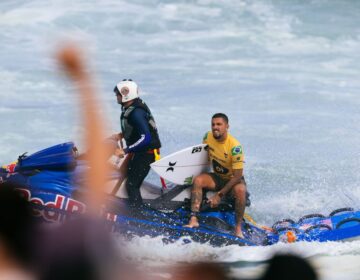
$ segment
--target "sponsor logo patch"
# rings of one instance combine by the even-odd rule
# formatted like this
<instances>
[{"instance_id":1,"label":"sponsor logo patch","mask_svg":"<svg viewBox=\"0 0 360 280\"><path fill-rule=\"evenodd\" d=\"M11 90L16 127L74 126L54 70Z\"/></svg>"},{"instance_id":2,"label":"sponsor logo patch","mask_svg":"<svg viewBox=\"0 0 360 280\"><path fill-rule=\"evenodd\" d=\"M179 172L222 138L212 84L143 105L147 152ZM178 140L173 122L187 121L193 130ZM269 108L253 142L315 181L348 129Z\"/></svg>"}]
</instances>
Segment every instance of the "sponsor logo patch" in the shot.
<instances>
[{"instance_id":1,"label":"sponsor logo patch","mask_svg":"<svg viewBox=\"0 0 360 280\"><path fill-rule=\"evenodd\" d=\"M196 153L201 152L202 148L203 147L194 147L192 150L192 154Z\"/></svg>"},{"instance_id":2,"label":"sponsor logo patch","mask_svg":"<svg viewBox=\"0 0 360 280\"><path fill-rule=\"evenodd\" d=\"M228 169L220 164L220 163L215 160L213 160L212 163L213 168L214 172L220 174L224 174L222 175L229 173L229 169Z\"/></svg>"}]
</instances>

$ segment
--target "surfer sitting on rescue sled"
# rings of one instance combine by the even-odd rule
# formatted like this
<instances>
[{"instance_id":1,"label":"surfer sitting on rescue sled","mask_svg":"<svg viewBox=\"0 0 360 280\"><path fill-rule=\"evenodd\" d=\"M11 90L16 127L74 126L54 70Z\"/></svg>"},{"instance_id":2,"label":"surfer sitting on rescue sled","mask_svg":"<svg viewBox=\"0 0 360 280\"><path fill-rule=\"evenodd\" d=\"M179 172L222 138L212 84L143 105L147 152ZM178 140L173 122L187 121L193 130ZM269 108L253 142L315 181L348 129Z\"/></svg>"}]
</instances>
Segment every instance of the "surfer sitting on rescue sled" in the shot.
<instances>
[{"instance_id":1,"label":"surfer sitting on rescue sled","mask_svg":"<svg viewBox=\"0 0 360 280\"><path fill-rule=\"evenodd\" d=\"M215 195L210 198L208 202L212 208L217 207L224 196L231 193L235 199L235 206L236 220L235 235L239 237L243 238L241 226L246 204L246 183L243 174L244 156L241 144L233 136L228 133L229 126L228 121L228 117L222 113L218 113L212 116L211 124L212 132L207 132L204 137L203 143L208 145L208 150L210 163L213 169L212 173L202 173L194 178L191 194L191 215L189 223L186 227L194 228L199 226L198 216L203 196L203 189L216 191Z\"/></svg>"},{"instance_id":2,"label":"surfer sitting on rescue sled","mask_svg":"<svg viewBox=\"0 0 360 280\"><path fill-rule=\"evenodd\" d=\"M122 111L120 119L122 132L111 136L118 141L124 139L127 147L123 149L120 147L116 149L115 154L120 157L128 156L126 189L128 194L130 203L134 206L138 206L143 204L140 189L142 183L149 172L151 163L155 161L155 156L159 151L161 144L154 119L149 108L138 96L138 87L136 83L130 79L125 79L117 84L114 90L118 104L122 104Z\"/></svg>"}]
</instances>

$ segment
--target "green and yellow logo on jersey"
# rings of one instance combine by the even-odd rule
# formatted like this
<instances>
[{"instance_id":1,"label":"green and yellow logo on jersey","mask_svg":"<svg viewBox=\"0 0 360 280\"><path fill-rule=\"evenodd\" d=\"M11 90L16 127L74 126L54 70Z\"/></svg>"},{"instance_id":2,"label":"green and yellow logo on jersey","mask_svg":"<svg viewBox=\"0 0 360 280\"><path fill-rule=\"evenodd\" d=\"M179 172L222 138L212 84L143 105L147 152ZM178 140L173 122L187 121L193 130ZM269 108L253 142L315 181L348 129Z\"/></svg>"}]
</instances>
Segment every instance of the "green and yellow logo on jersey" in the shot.
<instances>
[{"instance_id":1,"label":"green and yellow logo on jersey","mask_svg":"<svg viewBox=\"0 0 360 280\"><path fill-rule=\"evenodd\" d=\"M231 152L232 156L239 155L243 154L242 153L242 149L241 145L237 146L236 146L232 148Z\"/></svg>"},{"instance_id":2,"label":"green and yellow logo on jersey","mask_svg":"<svg viewBox=\"0 0 360 280\"><path fill-rule=\"evenodd\" d=\"M203 141L207 140L208 134L208 132L206 132L203 138Z\"/></svg>"}]
</instances>

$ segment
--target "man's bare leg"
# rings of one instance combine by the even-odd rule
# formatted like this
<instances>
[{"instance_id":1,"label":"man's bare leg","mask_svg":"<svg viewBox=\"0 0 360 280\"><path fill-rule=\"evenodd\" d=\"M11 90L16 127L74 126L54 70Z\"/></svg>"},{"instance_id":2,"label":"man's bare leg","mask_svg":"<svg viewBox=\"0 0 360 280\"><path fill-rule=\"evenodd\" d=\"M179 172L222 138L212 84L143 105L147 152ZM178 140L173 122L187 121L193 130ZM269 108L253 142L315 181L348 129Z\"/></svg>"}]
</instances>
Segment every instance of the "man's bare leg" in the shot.
<instances>
[{"instance_id":1,"label":"man's bare leg","mask_svg":"<svg viewBox=\"0 0 360 280\"><path fill-rule=\"evenodd\" d=\"M199 227L199 222L197 216L198 212L199 213L202 200L203 192L203 188L214 189L215 189L215 184L212 179L210 175L206 174L201 174L194 179L192 190L191 193L191 210L192 212L190 220L188 224L183 227L185 227L194 228Z\"/></svg>"},{"instance_id":2,"label":"man's bare leg","mask_svg":"<svg viewBox=\"0 0 360 280\"><path fill-rule=\"evenodd\" d=\"M233 190L235 198L235 211L236 219L235 234L237 237L244 238L242 231L241 223L242 223L245 210L246 202L246 185L242 183L235 185Z\"/></svg>"},{"instance_id":3,"label":"man's bare leg","mask_svg":"<svg viewBox=\"0 0 360 280\"><path fill-rule=\"evenodd\" d=\"M191 208L192 214L189 223L184 227L194 228L199 227L199 223L198 221L197 214L199 213L200 207L202 200L202 194L203 194L202 190L202 186L197 185L194 181L194 183L191 193Z\"/></svg>"}]
</instances>

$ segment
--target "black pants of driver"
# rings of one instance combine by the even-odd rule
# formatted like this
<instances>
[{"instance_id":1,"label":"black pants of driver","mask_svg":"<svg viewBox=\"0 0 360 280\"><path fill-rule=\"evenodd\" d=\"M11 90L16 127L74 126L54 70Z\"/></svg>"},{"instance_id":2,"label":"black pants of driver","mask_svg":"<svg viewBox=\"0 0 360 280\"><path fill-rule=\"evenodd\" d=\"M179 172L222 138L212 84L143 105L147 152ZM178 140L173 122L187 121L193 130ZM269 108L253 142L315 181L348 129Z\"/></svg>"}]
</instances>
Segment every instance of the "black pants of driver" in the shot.
<instances>
[{"instance_id":1,"label":"black pants of driver","mask_svg":"<svg viewBox=\"0 0 360 280\"><path fill-rule=\"evenodd\" d=\"M127 176L126 187L129 199L130 204L134 206L139 206L143 204L143 202L140 191L140 188L145 178L149 172L150 168L150 164L155 161L155 157L153 153L142 152L140 153L134 153L131 158L128 164Z\"/></svg>"}]
</instances>

